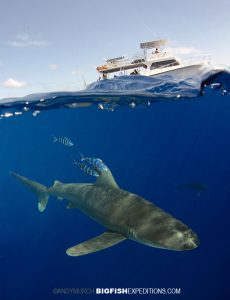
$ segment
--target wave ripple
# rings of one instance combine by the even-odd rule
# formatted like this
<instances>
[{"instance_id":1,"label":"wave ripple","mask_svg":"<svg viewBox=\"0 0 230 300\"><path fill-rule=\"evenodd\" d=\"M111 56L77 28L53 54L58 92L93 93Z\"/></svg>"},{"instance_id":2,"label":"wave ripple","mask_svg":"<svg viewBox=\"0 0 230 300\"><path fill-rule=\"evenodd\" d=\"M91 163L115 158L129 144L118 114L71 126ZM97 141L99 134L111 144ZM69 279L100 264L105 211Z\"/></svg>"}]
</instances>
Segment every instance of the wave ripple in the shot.
<instances>
[{"instance_id":1,"label":"wave ripple","mask_svg":"<svg viewBox=\"0 0 230 300\"><path fill-rule=\"evenodd\" d=\"M136 75L134 76L123 76L112 79L98 81L91 84L83 91L71 92L56 92L33 94L23 97L5 98L0 100L0 118L16 116L31 110L35 117L39 112L43 110L65 108L71 108L84 107L92 105L96 105L100 109L112 111L117 107L122 106L127 106L134 107L138 105L149 105L153 103L166 100L195 99L203 95L205 88L221 91L222 95L230 95L230 73L228 69L218 68L206 70L201 74L197 74L193 77L179 80L167 75L163 75L159 77L149 77Z\"/></svg>"}]
</instances>

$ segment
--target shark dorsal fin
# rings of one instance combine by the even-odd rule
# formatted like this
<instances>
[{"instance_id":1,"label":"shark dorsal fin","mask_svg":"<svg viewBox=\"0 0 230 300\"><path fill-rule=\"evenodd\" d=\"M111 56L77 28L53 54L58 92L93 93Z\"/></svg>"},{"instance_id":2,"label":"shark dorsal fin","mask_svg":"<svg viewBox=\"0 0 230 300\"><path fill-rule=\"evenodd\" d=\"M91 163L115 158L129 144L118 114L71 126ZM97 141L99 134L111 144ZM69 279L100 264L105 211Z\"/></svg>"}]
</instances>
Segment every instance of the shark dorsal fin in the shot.
<instances>
[{"instance_id":1,"label":"shark dorsal fin","mask_svg":"<svg viewBox=\"0 0 230 300\"><path fill-rule=\"evenodd\" d=\"M63 184L61 181L57 180L55 180L53 186L53 187L57 187Z\"/></svg>"},{"instance_id":2,"label":"shark dorsal fin","mask_svg":"<svg viewBox=\"0 0 230 300\"><path fill-rule=\"evenodd\" d=\"M115 188L119 188L119 187L116 182L112 174L108 168L106 171L100 171L100 176L98 177L96 182L95 185L111 187Z\"/></svg>"}]
</instances>

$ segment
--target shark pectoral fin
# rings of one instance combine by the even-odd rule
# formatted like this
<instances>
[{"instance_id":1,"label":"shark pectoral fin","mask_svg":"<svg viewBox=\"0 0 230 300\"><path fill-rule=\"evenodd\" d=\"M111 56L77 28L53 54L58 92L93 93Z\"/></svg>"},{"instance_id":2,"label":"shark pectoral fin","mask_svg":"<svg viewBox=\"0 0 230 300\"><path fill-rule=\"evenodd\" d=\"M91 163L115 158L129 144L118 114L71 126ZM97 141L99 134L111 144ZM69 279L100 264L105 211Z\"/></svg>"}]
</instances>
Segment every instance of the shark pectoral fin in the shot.
<instances>
[{"instance_id":1,"label":"shark pectoral fin","mask_svg":"<svg viewBox=\"0 0 230 300\"><path fill-rule=\"evenodd\" d=\"M69 202L66 208L69 209L78 208L76 205L71 202Z\"/></svg>"},{"instance_id":2,"label":"shark pectoral fin","mask_svg":"<svg viewBox=\"0 0 230 300\"><path fill-rule=\"evenodd\" d=\"M126 239L126 237L118 233L112 232L106 232L102 234L85 242L82 243L67 249L66 253L70 256L79 256L88 254L102 250L112 246Z\"/></svg>"}]
</instances>

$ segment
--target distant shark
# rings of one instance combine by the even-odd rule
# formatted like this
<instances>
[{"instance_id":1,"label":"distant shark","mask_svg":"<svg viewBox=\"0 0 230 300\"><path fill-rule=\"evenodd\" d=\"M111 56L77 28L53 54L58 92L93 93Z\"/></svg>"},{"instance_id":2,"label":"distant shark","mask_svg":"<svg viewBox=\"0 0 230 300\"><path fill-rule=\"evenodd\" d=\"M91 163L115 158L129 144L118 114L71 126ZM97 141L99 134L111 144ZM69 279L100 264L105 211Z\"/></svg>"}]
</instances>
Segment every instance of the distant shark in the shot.
<instances>
[{"instance_id":1,"label":"distant shark","mask_svg":"<svg viewBox=\"0 0 230 300\"><path fill-rule=\"evenodd\" d=\"M79 256L95 252L112 246L124 240L129 239L153 247L171 250L190 250L196 248L199 244L198 236L186 225L150 202L134 194L119 188L108 168L105 170L98 170L99 174L95 183L73 183L65 184L56 180L53 186L49 188L43 185L13 172L10 172L14 177L33 191L38 196L38 208L40 212L44 211L48 202L49 196L54 196L68 201L68 208L78 208L87 215L106 228L107 230L100 235L66 250L68 256Z\"/></svg>"},{"instance_id":2,"label":"distant shark","mask_svg":"<svg viewBox=\"0 0 230 300\"><path fill-rule=\"evenodd\" d=\"M181 189L186 188L194 190L197 192L197 196L200 196L200 194L203 190L204 191L208 189L208 186L196 180L195 181L179 184L174 184L177 188Z\"/></svg>"}]
</instances>

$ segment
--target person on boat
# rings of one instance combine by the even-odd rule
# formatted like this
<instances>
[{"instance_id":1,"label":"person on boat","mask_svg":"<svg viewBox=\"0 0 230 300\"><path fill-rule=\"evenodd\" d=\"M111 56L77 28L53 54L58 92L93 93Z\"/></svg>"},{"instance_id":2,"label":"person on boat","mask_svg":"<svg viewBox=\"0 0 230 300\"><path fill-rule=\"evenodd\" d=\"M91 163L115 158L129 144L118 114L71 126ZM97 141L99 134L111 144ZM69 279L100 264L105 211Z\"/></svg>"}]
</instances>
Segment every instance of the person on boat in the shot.
<instances>
[{"instance_id":1,"label":"person on boat","mask_svg":"<svg viewBox=\"0 0 230 300\"><path fill-rule=\"evenodd\" d=\"M155 54L156 54L160 53L158 48L155 49Z\"/></svg>"},{"instance_id":2,"label":"person on boat","mask_svg":"<svg viewBox=\"0 0 230 300\"><path fill-rule=\"evenodd\" d=\"M138 75L139 73L137 69L133 69L135 70L129 74L131 75Z\"/></svg>"},{"instance_id":3,"label":"person on boat","mask_svg":"<svg viewBox=\"0 0 230 300\"><path fill-rule=\"evenodd\" d=\"M103 79L107 79L107 74L103 73L102 77Z\"/></svg>"}]
</instances>

